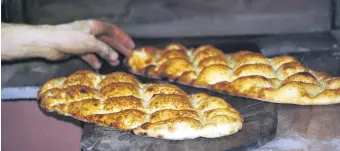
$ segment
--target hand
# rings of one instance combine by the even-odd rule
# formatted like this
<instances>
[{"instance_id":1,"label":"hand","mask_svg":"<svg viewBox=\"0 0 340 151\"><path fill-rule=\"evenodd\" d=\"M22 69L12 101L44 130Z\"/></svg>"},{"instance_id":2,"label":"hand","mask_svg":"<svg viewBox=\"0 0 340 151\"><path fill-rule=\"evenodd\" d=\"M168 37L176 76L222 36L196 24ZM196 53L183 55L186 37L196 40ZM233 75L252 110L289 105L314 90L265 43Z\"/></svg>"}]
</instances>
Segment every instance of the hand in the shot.
<instances>
[{"instance_id":1,"label":"hand","mask_svg":"<svg viewBox=\"0 0 340 151\"><path fill-rule=\"evenodd\" d=\"M77 21L70 23L53 26L47 25L34 26L22 25L10 25L6 24L2 29L2 59L16 59L34 57L42 57L51 60L58 60L71 55L78 55L93 67L97 69L101 67L101 63L93 53L97 53L106 60L110 64L114 66L119 64L118 57L116 50L127 56L131 55L131 51L134 47L134 43L129 36L116 26L111 24L107 24L96 20L84 20L80 21Z\"/></svg>"}]
</instances>

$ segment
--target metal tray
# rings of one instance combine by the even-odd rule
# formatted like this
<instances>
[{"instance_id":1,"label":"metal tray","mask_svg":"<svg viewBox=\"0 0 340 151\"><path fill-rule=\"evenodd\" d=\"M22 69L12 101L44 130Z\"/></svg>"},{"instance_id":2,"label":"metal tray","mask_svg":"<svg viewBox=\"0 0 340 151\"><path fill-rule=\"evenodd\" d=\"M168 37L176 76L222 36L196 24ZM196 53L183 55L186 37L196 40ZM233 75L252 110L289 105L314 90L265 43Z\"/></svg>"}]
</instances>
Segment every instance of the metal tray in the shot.
<instances>
[{"instance_id":1,"label":"metal tray","mask_svg":"<svg viewBox=\"0 0 340 151\"><path fill-rule=\"evenodd\" d=\"M213 96L221 97L226 100L241 113L244 118L244 125L241 131L232 135L213 139L201 138L189 140L173 141L133 135L131 132L124 132L110 128L108 128L86 123L84 127L84 134L82 140L82 148L85 150L146 150L150 151L155 150L193 150L197 151L204 150L242 150L256 148L265 144L275 138L277 129L277 110L275 104L269 103L247 98L227 95L201 88L197 88L172 82L149 78L138 75L134 75L143 83L170 83L176 85L189 93L205 92ZM255 44L249 43L195 43L187 44L180 42L186 46L192 46L194 47L201 44L211 44L223 50L228 50L228 52L234 52L241 49L259 52L259 50ZM122 64L118 67L114 68L105 63L99 71L102 74L106 74L117 71L129 72L127 68ZM162 47L169 42L165 42L156 44L151 46Z\"/></svg>"}]
</instances>

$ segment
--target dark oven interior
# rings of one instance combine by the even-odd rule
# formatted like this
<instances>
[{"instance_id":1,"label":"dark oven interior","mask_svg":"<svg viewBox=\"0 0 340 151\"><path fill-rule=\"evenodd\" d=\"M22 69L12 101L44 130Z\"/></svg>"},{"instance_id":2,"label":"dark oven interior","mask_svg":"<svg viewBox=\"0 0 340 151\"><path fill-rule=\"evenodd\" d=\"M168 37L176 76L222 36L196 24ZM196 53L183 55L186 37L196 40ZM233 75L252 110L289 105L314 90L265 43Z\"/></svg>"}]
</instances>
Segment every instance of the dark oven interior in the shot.
<instances>
[{"instance_id":1,"label":"dark oven interior","mask_svg":"<svg viewBox=\"0 0 340 151\"><path fill-rule=\"evenodd\" d=\"M118 1L102 0L95 1L87 0L76 0L72 1L62 0L2 0L2 22L37 24L57 24L90 18L116 24L133 37L137 47L148 45L156 45L161 46L170 42L178 42L186 45L209 44L217 45L223 43L228 45L226 52L244 49L261 52L266 56L272 56L290 53L326 52L330 53L339 50L338 42L340 22L339 14L340 3L335 0L288 0L284 1L274 0L262 0L258 1L246 0L232 0L228 1L220 0L160 0L122 0ZM14 62L4 62L2 68L6 73L2 79L3 85L12 81L19 84L30 83L40 83L36 81L14 80L19 70L29 76L36 77L38 81L43 81L51 77L64 75L79 69L90 68L85 63L76 58L56 63L47 62L43 60L34 60ZM322 71L329 71L334 74L339 68L335 63L328 66L316 67ZM31 67L37 68L32 71Z\"/></svg>"},{"instance_id":2,"label":"dark oven interior","mask_svg":"<svg viewBox=\"0 0 340 151\"><path fill-rule=\"evenodd\" d=\"M248 0L232 0L228 1L218 0L135 0L122 0L118 1L102 0L95 1L87 0L76 0L72 1L62 0L2 0L2 22L11 22L37 24L55 24L73 21L79 19L94 18L119 25L130 34L135 37L159 37L208 36L245 35L263 35L301 33L324 32L337 29L340 25L339 10L339 2L335 0L288 0L284 1L274 0L262 0L258 1Z\"/></svg>"}]
</instances>

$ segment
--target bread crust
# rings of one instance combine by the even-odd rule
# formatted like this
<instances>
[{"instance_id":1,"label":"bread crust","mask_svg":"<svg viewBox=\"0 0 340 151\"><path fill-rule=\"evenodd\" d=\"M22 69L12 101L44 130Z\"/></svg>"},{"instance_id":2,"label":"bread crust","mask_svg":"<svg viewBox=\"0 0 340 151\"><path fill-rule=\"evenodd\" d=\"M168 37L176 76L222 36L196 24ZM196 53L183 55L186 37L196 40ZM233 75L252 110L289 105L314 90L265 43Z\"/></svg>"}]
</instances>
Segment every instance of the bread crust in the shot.
<instances>
[{"instance_id":1,"label":"bread crust","mask_svg":"<svg viewBox=\"0 0 340 151\"><path fill-rule=\"evenodd\" d=\"M141 83L135 76L122 72L117 72L106 75L101 75L88 70L83 70L74 73L68 76L49 80L43 85L38 93L38 99L40 104L43 109L49 112L56 112L62 115L70 116L82 121L93 123L98 125L116 128L121 130L132 131L136 134L151 137L175 140L192 139L200 137L212 138L226 136L235 133L241 129L243 124L243 118L239 112L223 99L211 96L205 93L188 94L177 86L169 84L156 84L152 83L146 84Z\"/></svg>"},{"instance_id":2,"label":"bread crust","mask_svg":"<svg viewBox=\"0 0 340 151\"><path fill-rule=\"evenodd\" d=\"M144 74L138 71L143 69L134 70L137 66L131 62L142 58L134 57L134 56L127 58L128 62L127 65L132 73L146 75L155 78L167 78L172 81L195 87L206 88L218 92L236 96L241 96L268 102L288 104L309 105L327 105L340 103L340 77L330 77L327 73L315 71L305 66L291 56L280 56L272 58L267 58L261 54L244 50L234 53L225 53L211 45L203 45L196 48L184 48L184 46L177 43L171 43L165 48L181 48L181 51L185 50L186 54L182 54L179 58L174 57L166 61L159 64L153 63L163 59L155 57L148 65L145 65L146 68L152 66L152 74L148 73ZM169 63L173 65L180 64L173 69L163 68L165 64L167 67ZM178 60L185 60L186 64L182 65ZM161 53L165 50L158 49L157 53ZM132 53L140 53L140 51L136 50ZM171 51L166 53L171 57Z\"/></svg>"}]
</instances>

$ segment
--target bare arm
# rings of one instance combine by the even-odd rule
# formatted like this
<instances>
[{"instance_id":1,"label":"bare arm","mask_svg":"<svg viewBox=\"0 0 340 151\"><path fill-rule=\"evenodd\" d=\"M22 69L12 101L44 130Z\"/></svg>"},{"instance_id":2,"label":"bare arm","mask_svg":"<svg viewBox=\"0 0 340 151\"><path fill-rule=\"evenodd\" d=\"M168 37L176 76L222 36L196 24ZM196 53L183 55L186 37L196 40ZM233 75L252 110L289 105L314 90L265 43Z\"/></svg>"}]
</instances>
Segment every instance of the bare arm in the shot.
<instances>
[{"instance_id":1,"label":"bare arm","mask_svg":"<svg viewBox=\"0 0 340 151\"><path fill-rule=\"evenodd\" d=\"M126 56L130 55L131 51L134 47L134 44L130 37L116 26L93 20L86 20L82 21L78 21L70 23L53 26L51 25L42 25L36 26L20 24L11 24L1 23L1 43L2 41L1 50L2 48L1 54L2 60L10 60L37 57L44 58L50 60L57 60L68 55L79 55L86 61L95 68L99 68L101 64L93 53L99 54L111 64L113 65L117 65L118 54L113 50L115 49L121 52ZM102 35L97 39L96 35Z\"/></svg>"},{"instance_id":2,"label":"bare arm","mask_svg":"<svg viewBox=\"0 0 340 151\"><path fill-rule=\"evenodd\" d=\"M48 37L42 36L47 33L49 26L33 26L21 24L12 24L2 23L1 26L1 60L11 60L27 58L36 57L41 57L51 59L48 55L44 54L48 51L44 51L49 48L42 45L47 45L46 41ZM59 56L51 55L57 58ZM39 54L39 51L43 51L41 52Z\"/></svg>"}]
</instances>

